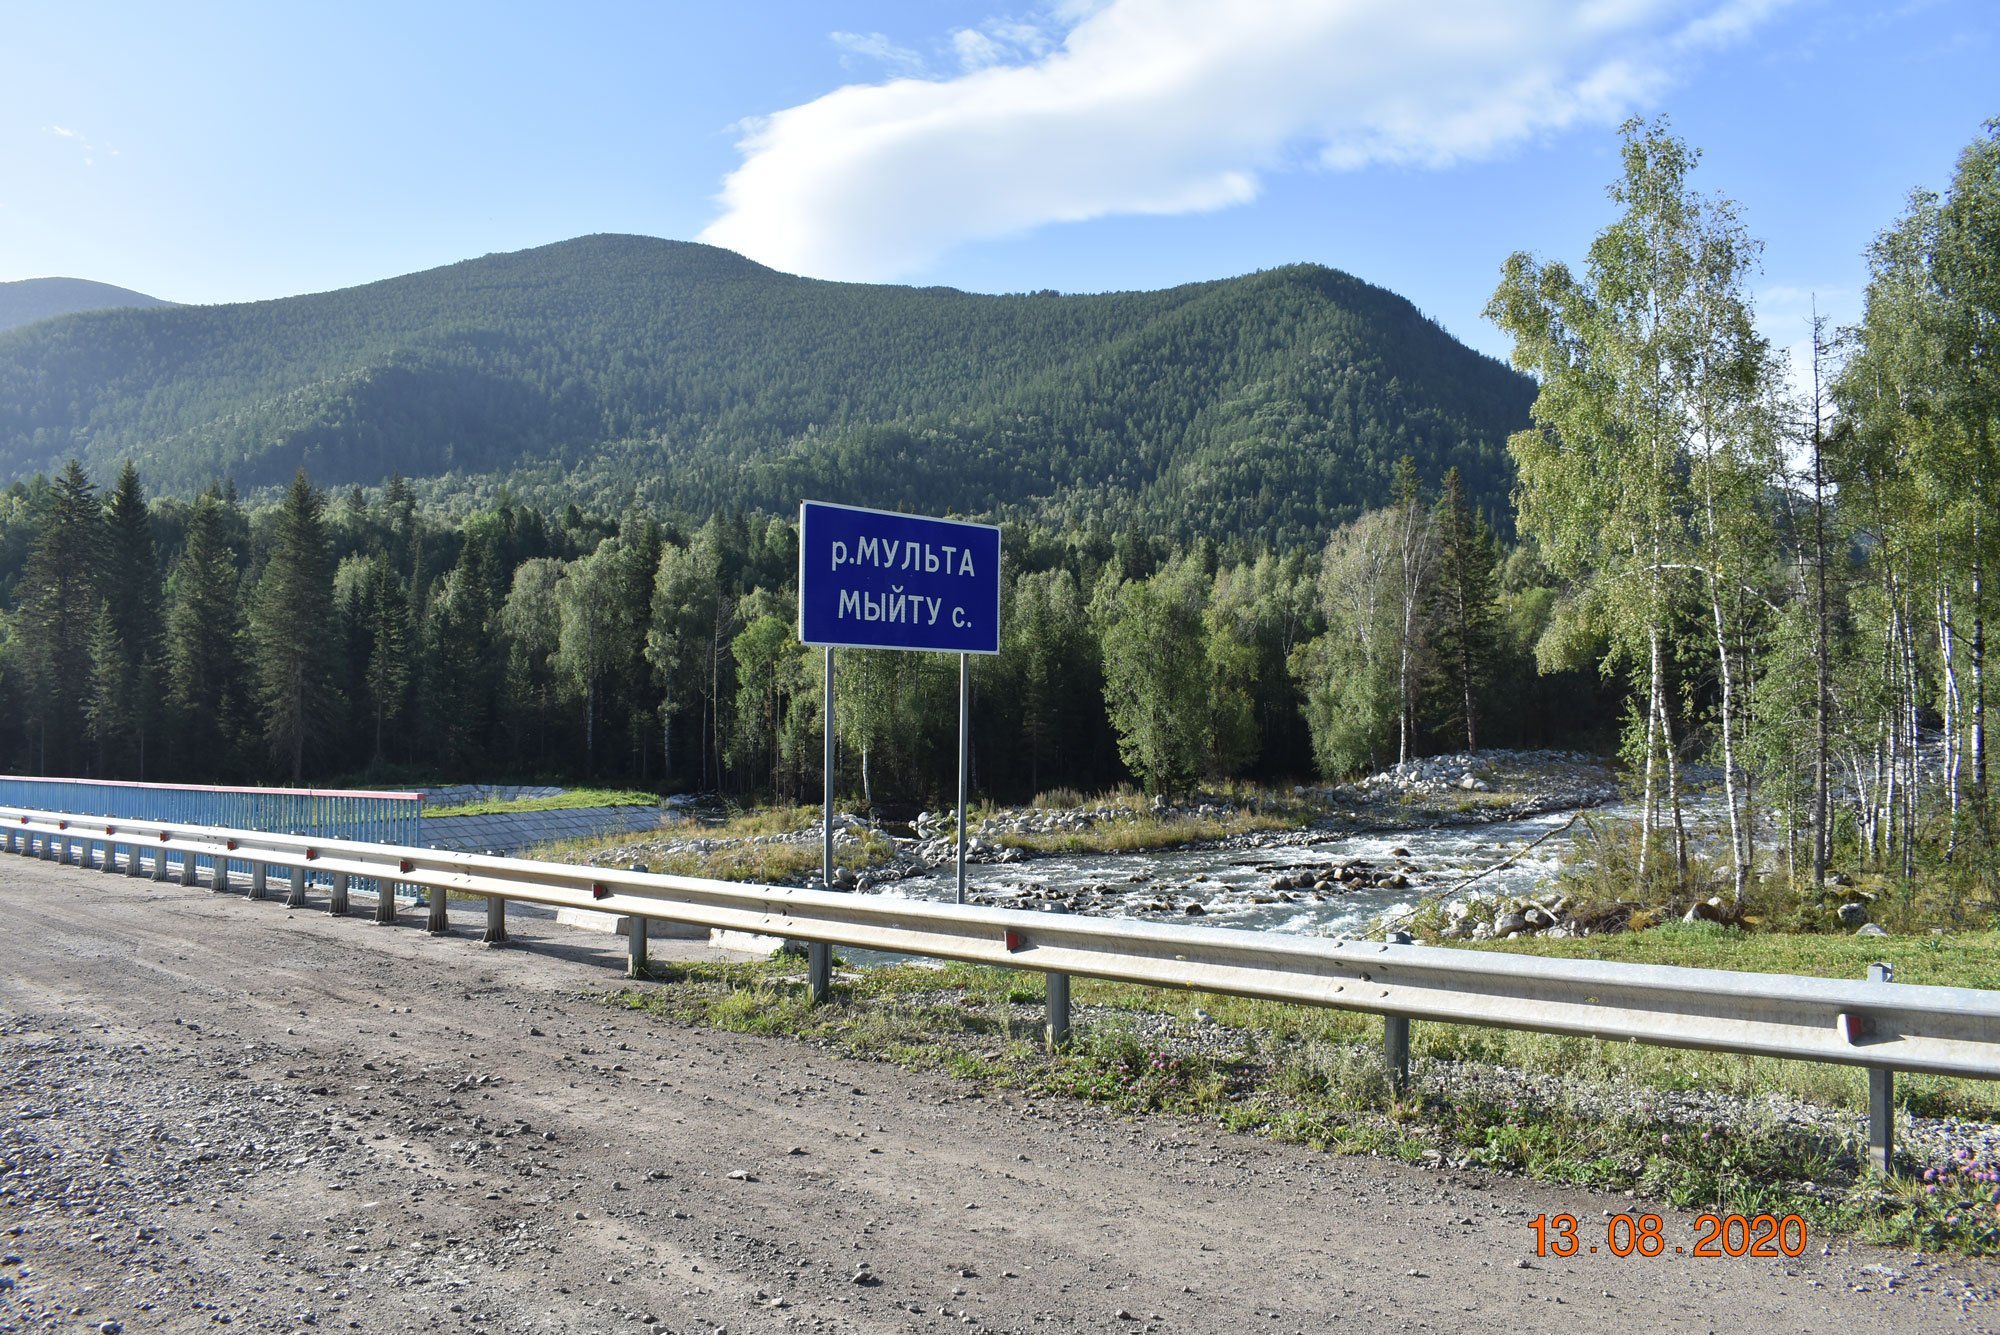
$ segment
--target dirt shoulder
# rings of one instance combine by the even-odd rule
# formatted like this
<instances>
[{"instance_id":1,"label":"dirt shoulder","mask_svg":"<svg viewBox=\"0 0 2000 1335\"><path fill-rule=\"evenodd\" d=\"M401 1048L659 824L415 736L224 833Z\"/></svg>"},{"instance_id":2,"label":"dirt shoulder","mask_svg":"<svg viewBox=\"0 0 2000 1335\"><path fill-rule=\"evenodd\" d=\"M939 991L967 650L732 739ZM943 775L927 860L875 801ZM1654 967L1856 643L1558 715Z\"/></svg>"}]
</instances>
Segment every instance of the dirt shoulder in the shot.
<instances>
[{"instance_id":1,"label":"dirt shoulder","mask_svg":"<svg viewBox=\"0 0 2000 1335\"><path fill-rule=\"evenodd\" d=\"M311 911L0 857L0 901L11 939L0 981L0 1061L6 1073L0 1173L0 1330L686 1332L1118 1329L1181 1331L1461 1330L1471 1325L1646 1330L1996 1329L2000 1270L1814 1239L1800 1260L1698 1260L1670 1252L1696 1233L1690 1214L1505 1178L1324 1154L1163 1118L1134 1118L827 1055L793 1042L671 1027L595 1000L621 983L619 941L523 919L512 948L484 949L469 917L449 939ZM1668 1255L1535 1258L1530 1219L1567 1212L1590 1244L1607 1230L1605 1212L1660 1213Z\"/></svg>"}]
</instances>

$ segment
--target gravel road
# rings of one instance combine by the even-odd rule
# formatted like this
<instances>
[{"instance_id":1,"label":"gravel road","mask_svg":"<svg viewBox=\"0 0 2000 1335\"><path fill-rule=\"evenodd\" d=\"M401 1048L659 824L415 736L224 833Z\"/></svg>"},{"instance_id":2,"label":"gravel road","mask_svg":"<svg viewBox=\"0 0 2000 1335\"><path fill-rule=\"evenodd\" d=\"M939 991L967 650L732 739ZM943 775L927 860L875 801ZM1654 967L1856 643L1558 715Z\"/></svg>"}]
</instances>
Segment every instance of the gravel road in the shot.
<instances>
[{"instance_id":1,"label":"gravel road","mask_svg":"<svg viewBox=\"0 0 2000 1335\"><path fill-rule=\"evenodd\" d=\"M794 1042L678 1029L594 1000L621 983L619 940L521 919L513 947L482 948L471 916L447 939L400 926L0 857L0 900L8 941L0 977L0 1331L732 1332L997 1330L1265 1331L1523 1329L1793 1331L1994 1330L2000 1270L1814 1239L1801 1260L1696 1260L1670 1251L1695 1235L1691 1215L1663 1209L1666 1256L1535 1258L1531 1218L1574 1214L1587 1244L1642 1201L1271 1144L1168 1118L1135 1118L829 1056Z\"/></svg>"}]
</instances>

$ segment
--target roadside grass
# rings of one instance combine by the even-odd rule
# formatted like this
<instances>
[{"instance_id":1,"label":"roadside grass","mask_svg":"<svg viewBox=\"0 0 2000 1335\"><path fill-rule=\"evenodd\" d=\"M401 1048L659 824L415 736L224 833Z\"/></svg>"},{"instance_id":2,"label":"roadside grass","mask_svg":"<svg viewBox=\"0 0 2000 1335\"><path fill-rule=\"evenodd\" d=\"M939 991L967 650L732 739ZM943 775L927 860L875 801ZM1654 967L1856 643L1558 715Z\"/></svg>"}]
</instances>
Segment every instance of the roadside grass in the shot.
<instances>
[{"instance_id":1,"label":"roadside grass","mask_svg":"<svg viewBox=\"0 0 2000 1335\"><path fill-rule=\"evenodd\" d=\"M1864 979L1869 963L1891 963L1896 982L2000 990L2000 931L1858 937L1848 934L1757 932L1717 923L1668 924L1646 930L1558 940L1531 938L1478 944L1466 948L1563 958L1578 958L1754 972L1777 972L1853 980Z\"/></svg>"},{"instance_id":2,"label":"roadside grass","mask_svg":"<svg viewBox=\"0 0 2000 1335\"><path fill-rule=\"evenodd\" d=\"M569 789L558 795L504 800L479 801L444 807L427 807L424 812L425 817L449 817L520 813L615 806L635 806L658 807L661 799L657 793L633 790L597 789Z\"/></svg>"},{"instance_id":3,"label":"roadside grass","mask_svg":"<svg viewBox=\"0 0 2000 1335\"><path fill-rule=\"evenodd\" d=\"M829 1004L809 1006L801 961L781 955L767 962L654 964L653 981L608 994L605 1001L677 1022L803 1041L851 1055L1049 1096L1079 1098L1126 1112L1163 1112L1337 1152L1374 1153L1412 1162L1485 1168L1725 1213L1798 1213L1815 1232L1855 1233L1879 1241L1975 1255L2000 1254L1994 1186L1951 1164L1910 1164L1910 1177L1884 1181L1866 1172L1858 1113L1865 1105L1865 1073L1857 1070L1427 1022L1412 1024L1413 1086L1399 1097L1382 1071L1380 1017L1082 979L1072 985L1078 1037L1054 1053L1041 1043L1043 983L1032 974L967 965L908 964L838 972ZM2000 1118L2000 1083L1904 1076L1898 1097L1912 1112ZM1717 1091L1751 1100L1735 1125L1693 1124L1670 1095L1689 1090ZM1785 1117L1765 1094L1833 1108L1835 1130ZM1954 978L1983 965L1938 970ZM1538 1077L1525 1082L1494 1067Z\"/></svg>"}]
</instances>

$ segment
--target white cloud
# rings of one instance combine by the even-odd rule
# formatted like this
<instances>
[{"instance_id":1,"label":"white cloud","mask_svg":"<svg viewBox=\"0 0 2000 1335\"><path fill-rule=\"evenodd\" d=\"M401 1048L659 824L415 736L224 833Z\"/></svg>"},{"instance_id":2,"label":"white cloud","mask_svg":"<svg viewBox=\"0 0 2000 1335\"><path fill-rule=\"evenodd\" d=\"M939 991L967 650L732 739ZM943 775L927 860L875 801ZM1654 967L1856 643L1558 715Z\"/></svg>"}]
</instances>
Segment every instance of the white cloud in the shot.
<instances>
[{"instance_id":1,"label":"white cloud","mask_svg":"<svg viewBox=\"0 0 2000 1335\"><path fill-rule=\"evenodd\" d=\"M1738 38L1783 0L1516 0L1447 0L1427 5L1387 0L1061 0L1037 23L1001 19L949 35L962 74L846 87L758 120L738 143L745 159L722 185L722 213L701 237L781 269L833 278L876 280L915 274L956 244L1114 214L1172 214L1219 209L1255 199L1262 176L1304 163L1344 171L1384 162L1436 167L1493 156L1531 138L1577 125L1609 123L1652 104L1702 48ZM885 38L838 35L846 49L918 61L894 67L914 75L922 62Z\"/></svg>"},{"instance_id":2,"label":"white cloud","mask_svg":"<svg viewBox=\"0 0 2000 1335\"><path fill-rule=\"evenodd\" d=\"M909 77L922 76L927 70L927 64L920 53L895 43L884 34L878 32L863 34L837 31L829 34L829 40L843 52L842 64L852 67L856 58L878 63L897 75Z\"/></svg>"},{"instance_id":3,"label":"white cloud","mask_svg":"<svg viewBox=\"0 0 2000 1335\"><path fill-rule=\"evenodd\" d=\"M905 78L915 78L928 72L923 55L905 46L900 46L879 32L827 32L826 39L840 49L840 64L853 68L860 62L871 62Z\"/></svg>"},{"instance_id":4,"label":"white cloud","mask_svg":"<svg viewBox=\"0 0 2000 1335\"><path fill-rule=\"evenodd\" d=\"M97 155L101 152L112 157L120 156L120 150L113 148L101 148L93 143L84 132L65 126L51 124L44 127L44 133L71 143L80 154L83 164L89 168L95 165Z\"/></svg>"},{"instance_id":5,"label":"white cloud","mask_svg":"<svg viewBox=\"0 0 2000 1335\"><path fill-rule=\"evenodd\" d=\"M976 29L959 29L952 34L953 45L962 68L969 72L1000 64L1008 55L1007 46L993 37Z\"/></svg>"}]
</instances>

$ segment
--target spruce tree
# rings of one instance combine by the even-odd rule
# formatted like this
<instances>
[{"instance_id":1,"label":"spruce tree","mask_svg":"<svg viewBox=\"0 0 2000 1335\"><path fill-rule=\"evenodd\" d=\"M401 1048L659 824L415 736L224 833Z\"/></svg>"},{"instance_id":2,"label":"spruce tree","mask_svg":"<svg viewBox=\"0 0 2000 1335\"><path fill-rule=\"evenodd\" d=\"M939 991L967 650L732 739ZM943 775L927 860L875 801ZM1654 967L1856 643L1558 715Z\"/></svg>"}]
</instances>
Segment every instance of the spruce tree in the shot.
<instances>
[{"instance_id":1,"label":"spruce tree","mask_svg":"<svg viewBox=\"0 0 2000 1335\"><path fill-rule=\"evenodd\" d=\"M337 714L339 699L330 668L335 631L331 557L325 531L323 498L301 468L277 513L272 549L252 601L249 633L256 652L253 671L264 736L272 757L284 767L295 785L302 780L308 748L325 735Z\"/></svg>"},{"instance_id":2,"label":"spruce tree","mask_svg":"<svg viewBox=\"0 0 2000 1335\"><path fill-rule=\"evenodd\" d=\"M77 776L85 763L86 703L92 677L91 641L99 610L103 575L104 531L96 491L78 460L72 459L46 492L32 549L19 585L21 651L27 670L36 735L36 762L41 772Z\"/></svg>"},{"instance_id":3,"label":"spruce tree","mask_svg":"<svg viewBox=\"0 0 2000 1335\"><path fill-rule=\"evenodd\" d=\"M135 465L125 462L104 511L106 550L104 592L115 636L115 651L120 657L119 675L125 683L125 735L111 740L110 752L104 757L108 773L146 778L149 746L158 732L162 635L164 614L162 579L153 525Z\"/></svg>"},{"instance_id":4,"label":"spruce tree","mask_svg":"<svg viewBox=\"0 0 2000 1335\"><path fill-rule=\"evenodd\" d=\"M219 496L212 491L197 498L188 515L184 549L169 578L165 622L165 692L169 712L177 727L180 770L190 777L213 777L217 757L231 750L234 730L241 726L242 624L236 556L229 542L230 516Z\"/></svg>"},{"instance_id":5,"label":"spruce tree","mask_svg":"<svg viewBox=\"0 0 2000 1335\"><path fill-rule=\"evenodd\" d=\"M406 712L413 672L409 603L400 578L385 558L374 559L367 605L370 616L370 644L364 677L373 731L373 760L383 762L385 727L401 720Z\"/></svg>"},{"instance_id":6,"label":"spruce tree","mask_svg":"<svg viewBox=\"0 0 2000 1335\"><path fill-rule=\"evenodd\" d=\"M1434 522L1438 551L1438 569L1432 591L1433 661L1463 731L1466 752L1477 752L1478 698L1490 678L1497 651L1494 602L1495 554L1483 517L1473 510L1466 496L1459 472L1455 467L1447 472L1435 510Z\"/></svg>"}]
</instances>

